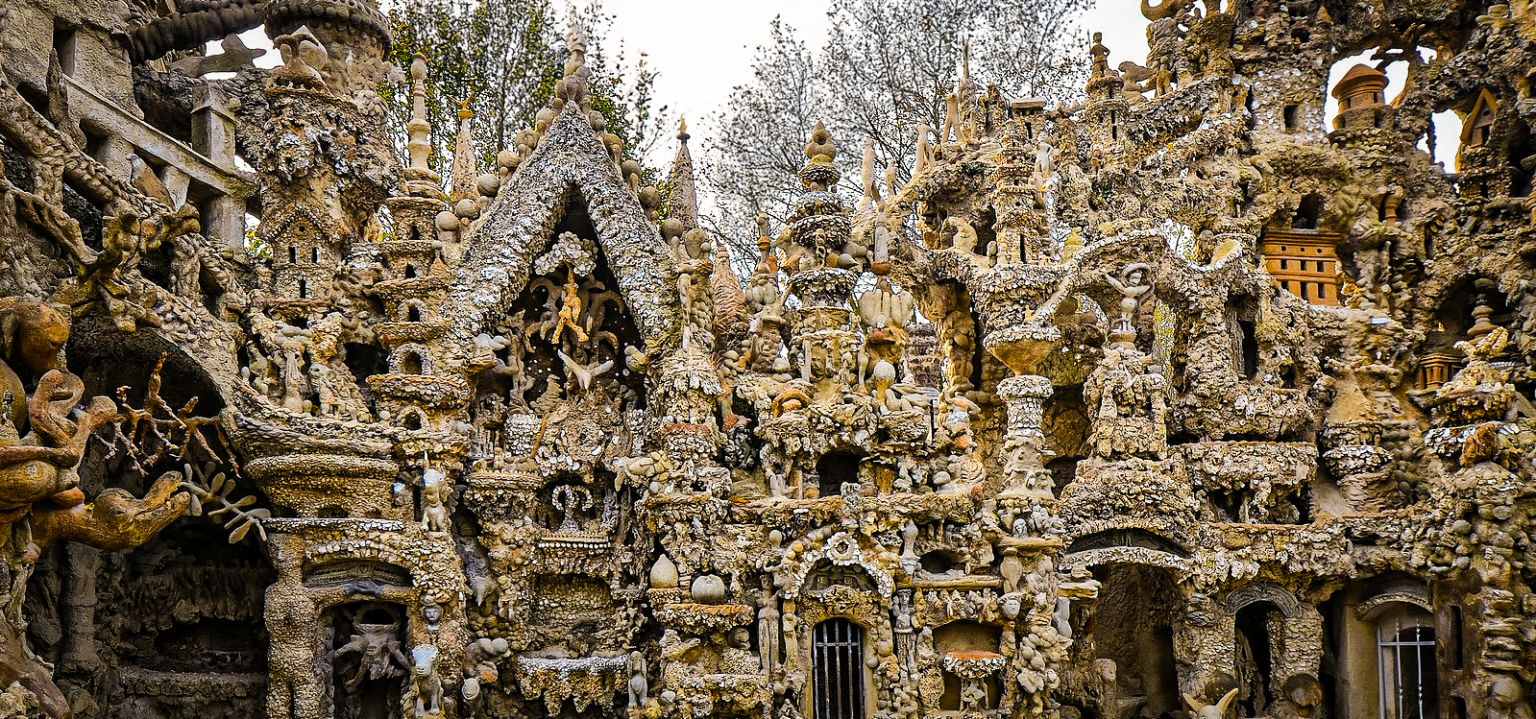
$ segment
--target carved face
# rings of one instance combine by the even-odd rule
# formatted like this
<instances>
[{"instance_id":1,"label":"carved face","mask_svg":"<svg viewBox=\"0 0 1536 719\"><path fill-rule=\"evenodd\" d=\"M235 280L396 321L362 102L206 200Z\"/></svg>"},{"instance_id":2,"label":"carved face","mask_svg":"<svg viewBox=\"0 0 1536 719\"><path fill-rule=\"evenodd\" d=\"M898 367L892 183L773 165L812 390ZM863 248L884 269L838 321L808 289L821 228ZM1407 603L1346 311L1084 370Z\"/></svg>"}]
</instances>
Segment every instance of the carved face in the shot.
<instances>
[{"instance_id":1,"label":"carved face","mask_svg":"<svg viewBox=\"0 0 1536 719\"><path fill-rule=\"evenodd\" d=\"M40 374L56 367L60 349L68 342L70 327L69 322L61 313L38 301L18 298L7 298L6 302L0 302L0 338L0 347L5 349L6 359L18 360L33 371Z\"/></svg>"},{"instance_id":2,"label":"carved face","mask_svg":"<svg viewBox=\"0 0 1536 719\"><path fill-rule=\"evenodd\" d=\"M1017 595L1010 595L1004 600L1002 608L1004 616L1010 619L1016 618L1021 610L1021 601Z\"/></svg>"}]
</instances>

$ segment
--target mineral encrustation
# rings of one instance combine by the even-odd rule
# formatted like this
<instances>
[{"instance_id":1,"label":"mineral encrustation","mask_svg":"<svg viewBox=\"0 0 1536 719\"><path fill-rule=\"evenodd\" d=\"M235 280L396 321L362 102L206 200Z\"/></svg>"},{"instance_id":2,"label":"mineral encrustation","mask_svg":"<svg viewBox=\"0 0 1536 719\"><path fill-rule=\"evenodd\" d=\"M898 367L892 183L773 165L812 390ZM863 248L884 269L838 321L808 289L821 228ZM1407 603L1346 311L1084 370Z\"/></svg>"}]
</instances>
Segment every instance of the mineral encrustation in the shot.
<instances>
[{"instance_id":1,"label":"mineral encrustation","mask_svg":"<svg viewBox=\"0 0 1536 719\"><path fill-rule=\"evenodd\" d=\"M915 170L904 185L866 154L861 199L837 191L850 139L811 130L794 213L776 230L765 220L739 279L723 242L700 227L685 132L664 193L648 185L592 101L584 38L574 30L555 97L482 174L466 116L448 177L432 170L423 57L408 68L414 119L392 128L377 88L390 80L388 24L371 0L8 1L0 13L0 716L351 719L511 717L666 719L1175 718L1531 719L1536 665L1536 270L1536 5L1438 0L1144 0L1151 54L1113 68L1096 38L1083 102L1056 106L961 77L941 128L918 127ZM263 25L284 63L262 71L236 34ZM1458 115L1461 136L1435 136L1433 117ZM1454 173L1432 159L1454 146ZM1401 89L1382 70L1406 65Z\"/></svg>"}]
</instances>

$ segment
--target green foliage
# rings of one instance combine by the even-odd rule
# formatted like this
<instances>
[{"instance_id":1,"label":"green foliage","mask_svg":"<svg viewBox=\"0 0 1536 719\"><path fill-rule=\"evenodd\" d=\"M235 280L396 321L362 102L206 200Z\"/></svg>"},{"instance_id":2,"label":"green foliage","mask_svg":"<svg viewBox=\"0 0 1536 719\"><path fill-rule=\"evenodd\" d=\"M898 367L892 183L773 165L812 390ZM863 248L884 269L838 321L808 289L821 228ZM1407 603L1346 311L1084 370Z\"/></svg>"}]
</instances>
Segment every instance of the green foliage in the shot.
<instances>
[{"instance_id":1,"label":"green foliage","mask_svg":"<svg viewBox=\"0 0 1536 719\"><path fill-rule=\"evenodd\" d=\"M549 0L404 0L389 8L395 37L391 62L407 70L417 52L424 56L429 71L426 83L428 121L432 125L430 166L447 181L459 126L458 103L468 101L480 169L491 168L500 149L513 147L517 132L533 128L538 112L550 103L568 56L560 28L571 18L561 18ZM584 26L589 36L587 58L592 75L593 108L608 117L609 130L624 140L626 159L643 160L660 135L667 108L656 106L653 95L656 74L643 53L633 67L626 66L622 50L611 63L602 49L603 39L612 24L612 16L604 14L596 0L583 8L571 8L572 18ZM404 129L412 114L412 90L408 82L381 88L380 93L389 106L399 152L404 157L406 138Z\"/></svg>"},{"instance_id":2,"label":"green foliage","mask_svg":"<svg viewBox=\"0 0 1536 719\"><path fill-rule=\"evenodd\" d=\"M272 254L272 248L262 239L257 231L257 225L251 222L251 218L248 214L244 237L245 248L248 256L259 259L269 259Z\"/></svg>"}]
</instances>

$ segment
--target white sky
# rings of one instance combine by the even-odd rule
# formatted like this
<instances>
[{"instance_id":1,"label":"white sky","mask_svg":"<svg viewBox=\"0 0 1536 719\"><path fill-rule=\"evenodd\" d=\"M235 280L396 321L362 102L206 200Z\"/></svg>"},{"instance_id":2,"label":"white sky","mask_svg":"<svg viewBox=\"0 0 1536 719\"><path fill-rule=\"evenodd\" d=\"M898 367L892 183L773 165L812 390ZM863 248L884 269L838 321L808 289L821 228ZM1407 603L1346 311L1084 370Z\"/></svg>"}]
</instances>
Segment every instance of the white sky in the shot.
<instances>
[{"instance_id":1,"label":"white sky","mask_svg":"<svg viewBox=\"0 0 1536 719\"><path fill-rule=\"evenodd\" d=\"M769 22L778 15L814 53L824 45L828 25L825 0L772 0L767 2L706 0L604 0L604 10L616 16L613 35L623 38L627 57L644 50L660 74L655 85L658 98L673 113L687 118L694 145L711 130L706 119L724 105L733 87L751 80L751 63L757 48L770 42ZM1144 63L1147 50L1145 31L1147 22L1141 14L1138 0L1105 0L1082 17L1081 47L1086 57L1090 30L1103 31L1106 45L1112 49L1112 66L1128 58ZM657 153L668 158L675 149L675 143L666 143Z\"/></svg>"},{"instance_id":2,"label":"white sky","mask_svg":"<svg viewBox=\"0 0 1536 719\"><path fill-rule=\"evenodd\" d=\"M827 32L827 0L604 0L604 10L616 17L610 42L623 41L627 61L634 62L642 51L659 74L655 87L658 102L667 106L670 115L687 117L696 153L702 139L711 133L709 116L721 110L734 86L751 80L751 65L756 49L770 41L769 22L778 15L814 53L823 46ZM1141 15L1139 0L1102 0L1080 18L1080 46L1086 54L1091 31L1103 32L1112 67L1125 60L1145 63L1147 20ZM1449 111L1435 117L1438 156L1451 170L1460 130L1460 121ZM1401 90L1406 70L1403 62L1388 68L1390 96ZM1338 62L1330 75L1329 86L1357 62L1365 61L1370 53ZM241 35L248 47L272 47L260 28ZM661 142L652 161L666 164L675 150L675 141ZM272 51L255 61L262 68L281 64L277 53ZM1337 102L1329 96L1326 114L1330 129ZM209 44L209 53L219 53L217 42Z\"/></svg>"}]
</instances>

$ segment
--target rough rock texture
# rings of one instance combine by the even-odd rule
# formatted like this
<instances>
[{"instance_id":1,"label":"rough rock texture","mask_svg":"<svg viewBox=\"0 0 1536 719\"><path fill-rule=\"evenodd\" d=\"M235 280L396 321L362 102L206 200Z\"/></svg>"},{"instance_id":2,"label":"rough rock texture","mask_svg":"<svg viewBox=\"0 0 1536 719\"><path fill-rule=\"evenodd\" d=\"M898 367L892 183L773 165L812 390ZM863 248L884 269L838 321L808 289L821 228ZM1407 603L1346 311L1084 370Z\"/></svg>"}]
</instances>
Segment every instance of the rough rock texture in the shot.
<instances>
[{"instance_id":1,"label":"rough rock texture","mask_svg":"<svg viewBox=\"0 0 1536 719\"><path fill-rule=\"evenodd\" d=\"M961 80L941 131L923 130L912 181L851 201L837 193L839 142L818 125L806 145L802 196L784 228L762 227L754 273L741 279L697 220L686 131L670 181L668 217L590 101L583 38L574 32L556 98L483 175L464 161L445 179L428 170L422 59L416 62L407 158L396 158L377 94L390 37L372 4L331 0L103 4L23 0L0 10L0 417L0 715L64 717L535 717L907 719L922 717L1413 717L1529 719L1536 672L1536 576L1530 532L1536 513L1536 272L1535 9L1436 2L1145 3L1152 55L1112 70L1097 40L1085 103L1062 108ZM189 50L264 22L287 61L269 72L242 66L252 53L234 40L212 59ZM1330 65L1369 49L1410 69L1400 96L1375 67L1357 66L1325 88ZM1450 109L1465 119L1461 137L1432 137L1430 115ZM246 253L245 212L258 215L261 253ZM1422 148L1458 145L1454 175ZM476 156L464 122L460 156Z\"/></svg>"}]
</instances>

